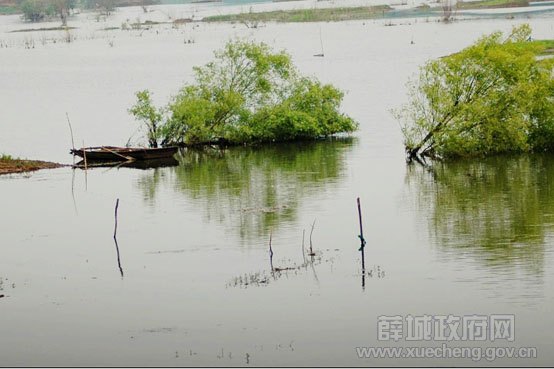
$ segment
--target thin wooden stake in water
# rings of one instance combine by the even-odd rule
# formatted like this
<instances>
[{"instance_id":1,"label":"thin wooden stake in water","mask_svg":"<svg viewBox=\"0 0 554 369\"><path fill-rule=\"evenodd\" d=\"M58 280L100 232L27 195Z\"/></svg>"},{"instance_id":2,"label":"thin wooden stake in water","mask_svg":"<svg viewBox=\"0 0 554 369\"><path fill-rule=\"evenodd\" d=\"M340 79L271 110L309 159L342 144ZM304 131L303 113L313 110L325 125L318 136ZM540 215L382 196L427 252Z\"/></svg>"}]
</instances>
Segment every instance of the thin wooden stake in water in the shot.
<instances>
[{"instance_id":1,"label":"thin wooden stake in water","mask_svg":"<svg viewBox=\"0 0 554 369\"><path fill-rule=\"evenodd\" d=\"M118 214L119 198L116 200L115 211L115 220L114 233L113 237L116 238L117 234L118 218Z\"/></svg>"},{"instance_id":2,"label":"thin wooden stake in water","mask_svg":"<svg viewBox=\"0 0 554 369\"><path fill-rule=\"evenodd\" d=\"M362 265L362 272L365 276L365 259L364 250L366 243L366 242L363 236L363 230L362 215L361 208L360 199L358 196L357 201L357 202L359 217L360 234L359 236L361 244L359 251L361 251Z\"/></svg>"},{"instance_id":3,"label":"thin wooden stake in water","mask_svg":"<svg viewBox=\"0 0 554 369\"><path fill-rule=\"evenodd\" d=\"M309 240L310 244L310 251L309 256L315 256L315 253L313 252L312 241L312 236L314 229L316 220L315 218L311 228Z\"/></svg>"},{"instance_id":4,"label":"thin wooden stake in water","mask_svg":"<svg viewBox=\"0 0 554 369\"><path fill-rule=\"evenodd\" d=\"M87 167L88 167L87 164L87 158L86 151L87 150L83 149L83 155L84 163L85 173L86 175ZM83 148L84 146L84 140L83 142Z\"/></svg>"},{"instance_id":5,"label":"thin wooden stake in water","mask_svg":"<svg viewBox=\"0 0 554 369\"><path fill-rule=\"evenodd\" d=\"M87 158L85 146L83 140L83 157L84 161L85 177L85 190L88 190L88 181L87 166L88 168L87 162Z\"/></svg>"},{"instance_id":6,"label":"thin wooden stake in water","mask_svg":"<svg viewBox=\"0 0 554 369\"><path fill-rule=\"evenodd\" d=\"M270 262L271 270L273 271L274 269L272 261L273 256L272 245L272 234L270 231L269 246Z\"/></svg>"},{"instance_id":7,"label":"thin wooden stake in water","mask_svg":"<svg viewBox=\"0 0 554 369\"><path fill-rule=\"evenodd\" d=\"M66 116L70 131L71 136L72 148L74 150L75 150L74 139L73 132L69 117L67 112L66 111ZM75 165L75 156L73 153L73 165Z\"/></svg>"},{"instance_id":8,"label":"thin wooden stake in water","mask_svg":"<svg viewBox=\"0 0 554 369\"><path fill-rule=\"evenodd\" d=\"M120 253L117 240L117 235L118 215L118 211L119 199L116 200L115 211L115 221L114 232L113 237L116 249L118 267L122 278L124 274L121 264Z\"/></svg>"},{"instance_id":9,"label":"thin wooden stake in water","mask_svg":"<svg viewBox=\"0 0 554 369\"><path fill-rule=\"evenodd\" d=\"M70 130L72 145L73 150L75 150L74 139L73 132L69 117L67 112L66 111L66 116Z\"/></svg>"},{"instance_id":10,"label":"thin wooden stake in water","mask_svg":"<svg viewBox=\"0 0 554 369\"><path fill-rule=\"evenodd\" d=\"M114 242L116 247L117 259L118 266L120 273L120 274L122 278L124 277L124 273L121 265L120 254L118 245L117 238L114 237Z\"/></svg>"}]
</instances>

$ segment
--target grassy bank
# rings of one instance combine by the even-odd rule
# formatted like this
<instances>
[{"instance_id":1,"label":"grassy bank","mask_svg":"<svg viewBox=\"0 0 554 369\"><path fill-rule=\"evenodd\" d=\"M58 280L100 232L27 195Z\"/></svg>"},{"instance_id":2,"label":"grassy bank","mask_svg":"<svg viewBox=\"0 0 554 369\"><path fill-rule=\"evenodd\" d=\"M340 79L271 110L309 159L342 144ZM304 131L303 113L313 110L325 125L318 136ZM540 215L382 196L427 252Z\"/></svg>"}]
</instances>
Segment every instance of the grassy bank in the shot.
<instances>
[{"instance_id":1,"label":"grassy bank","mask_svg":"<svg viewBox=\"0 0 554 369\"><path fill-rule=\"evenodd\" d=\"M283 10L254 13L255 12L246 13L211 16L204 18L203 21L212 22L307 22L330 22L352 20L358 20L375 18L380 16L392 9L387 5L378 5L380 6L360 7L328 8L322 9L307 9Z\"/></svg>"},{"instance_id":2,"label":"grassy bank","mask_svg":"<svg viewBox=\"0 0 554 369\"><path fill-rule=\"evenodd\" d=\"M480 1L457 2L457 8L461 10L470 9L490 9L499 8L520 7L524 7L529 6L529 0L478 0Z\"/></svg>"},{"instance_id":3,"label":"grassy bank","mask_svg":"<svg viewBox=\"0 0 554 369\"><path fill-rule=\"evenodd\" d=\"M15 173L27 172L34 171L41 169L48 169L61 167L63 165L60 164L49 162L30 160L26 160L22 159L14 158L8 155L0 155L0 175L4 174Z\"/></svg>"}]
</instances>

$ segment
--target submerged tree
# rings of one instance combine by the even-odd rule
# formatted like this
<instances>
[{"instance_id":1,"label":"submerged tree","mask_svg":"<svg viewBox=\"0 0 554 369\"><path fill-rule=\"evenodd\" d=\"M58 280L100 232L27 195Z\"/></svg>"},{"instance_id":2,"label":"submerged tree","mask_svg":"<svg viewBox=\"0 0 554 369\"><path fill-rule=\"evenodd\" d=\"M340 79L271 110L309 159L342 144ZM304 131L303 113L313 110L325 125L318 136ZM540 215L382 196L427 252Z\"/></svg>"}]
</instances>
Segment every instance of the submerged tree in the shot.
<instances>
[{"instance_id":1,"label":"submerged tree","mask_svg":"<svg viewBox=\"0 0 554 369\"><path fill-rule=\"evenodd\" d=\"M184 144L223 143L245 143L310 139L333 135L337 133L354 131L358 124L338 110L344 94L333 86L321 83L317 80L300 76L292 63L290 56L284 52L273 52L267 45L244 41L234 41L227 44L222 50L215 53L215 60L202 67L194 67L195 83L184 86L164 110L153 108L148 100L140 99L130 112L144 122L143 110L157 111L162 121L156 128L156 133L151 135L160 138L163 145Z\"/></svg>"},{"instance_id":2,"label":"submerged tree","mask_svg":"<svg viewBox=\"0 0 554 369\"><path fill-rule=\"evenodd\" d=\"M409 85L411 101L395 114L402 123L402 129L405 139L405 146L409 159L425 156L444 157L485 155L509 152L519 152L554 148L554 80L552 76L554 59L540 57L554 43L546 41L530 41L531 29L527 24L513 29L512 33L506 38L499 32L483 37L474 44L458 53L429 62L420 71L419 79Z\"/></svg>"}]
</instances>

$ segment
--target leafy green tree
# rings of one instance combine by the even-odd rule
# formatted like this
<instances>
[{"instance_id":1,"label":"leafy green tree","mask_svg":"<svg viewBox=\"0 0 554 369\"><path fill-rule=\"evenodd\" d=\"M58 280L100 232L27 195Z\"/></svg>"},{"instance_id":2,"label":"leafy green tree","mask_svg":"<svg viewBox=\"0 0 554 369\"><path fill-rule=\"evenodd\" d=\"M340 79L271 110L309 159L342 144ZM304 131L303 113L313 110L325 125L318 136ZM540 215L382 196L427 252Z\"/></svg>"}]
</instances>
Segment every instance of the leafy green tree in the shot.
<instances>
[{"instance_id":1,"label":"leafy green tree","mask_svg":"<svg viewBox=\"0 0 554 369\"><path fill-rule=\"evenodd\" d=\"M23 14L23 18L28 21L33 22L38 22L42 20L49 15L50 10L48 5L46 1L42 0L24 0L18 4Z\"/></svg>"},{"instance_id":2,"label":"leafy green tree","mask_svg":"<svg viewBox=\"0 0 554 369\"><path fill-rule=\"evenodd\" d=\"M229 42L222 50L215 52L215 60L201 67L194 67L195 83L184 86L181 90L170 102L164 112L169 113L159 127L163 144L200 144L217 142L236 143L244 143L309 139L332 135L337 133L354 131L358 124L338 110L344 94L334 87L299 75L292 63L290 56L284 52L273 52L267 45L244 41ZM142 119L141 115L131 111L138 119Z\"/></svg>"},{"instance_id":3,"label":"leafy green tree","mask_svg":"<svg viewBox=\"0 0 554 369\"><path fill-rule=\"evenodd\" d=\"M129 112L142 122L143 126L146 130L147 139L150 147L157 147L159 138L161 133L159 127L162 118L162 114L156 109L152 105L151 97L149 91L145 90L136 93L137 103L129 109Z\"/></svg>"},{"instance_id":4,"label":"leafy green tree","mask_svg":"<svg viewBox=\"0 0 554 369\"><path fill-rule=\"evenodd\" d=\"M67 19L71 11L76 6L76 0L22 0L19 4L24 19L33 22L41 21L46 18L55 16L59 17L62 22L62 26L67 26Z\"/></svg>"},{"instance_id":5,"label":"leafy green tree","mask_svg":"<svg viewBox=\"0 0 554 369\"><path fill-rule=\"evenodd\" d=\"M519 152L554 147L554 109L552 102L554 95L554 82L552 75L554 59L538 57L546 50L548 42L530 42L531 30L527 24L513 29L512 33L506 38L499 32L483 37L474 44L458 53L428 62L420 71L419 79L409 85L411 102L395 113L402 122L402 129L405 139L406 150L410 159L419 155L445 157L485 155L509 152Z\"/></svg>"}]
</instances>

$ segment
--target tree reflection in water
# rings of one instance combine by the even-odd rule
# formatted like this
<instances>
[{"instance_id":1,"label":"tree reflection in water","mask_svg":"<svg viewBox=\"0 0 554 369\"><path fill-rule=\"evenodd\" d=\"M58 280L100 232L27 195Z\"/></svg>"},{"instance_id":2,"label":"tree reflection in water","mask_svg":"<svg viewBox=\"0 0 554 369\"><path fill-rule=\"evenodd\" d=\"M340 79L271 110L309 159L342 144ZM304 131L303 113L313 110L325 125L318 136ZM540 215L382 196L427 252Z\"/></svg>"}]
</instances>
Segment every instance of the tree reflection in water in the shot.
<instances>
[{"instance_id":1,"label":"tree reflection in water","mask_svg":"<svg viewBox=\"0 0 554 369\"><path fill-rule=\"evenodd\" d=\"M431 170L417 165L410 165L407 170L406 181L416 203L416 207L428 220L431 237L441 251L457 254L469 252L489 266L503 268L512 268L520 264L529 274L542 274L547 240L553 236L554 214L554 157L545 154L537 155L501 156L483 159L463 160L433 164Z\"/></svg>"},{"instance_id":2,"label":"tree reflection in water","mask_svg":"<svg viewBox=\"0 0 554 369\"><path fill-rule=\"evenodd\" d=\"M147 201L153 202L161 186L171 186L179 193L201 203L204 216L209 220L216 220L230 226L238 232L241 238L256 238L268 236L270 229L276 229L284 223L295 221L300 203L313 195L319 196L336 188L344 173L346 157L355 145L355 138L342 138L315 142L301 142L267 145L259 147L246 147L187 149L181 151L178 157L179 166L165 168L158 168L148 172L140 179L139 184Z\"/></svg>"}]
</instances>

